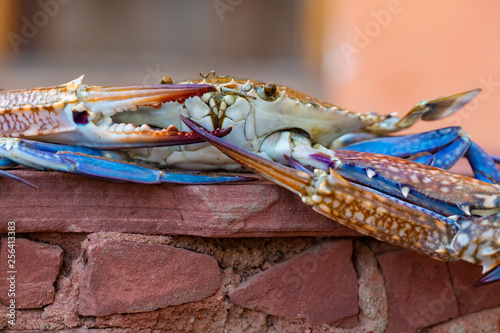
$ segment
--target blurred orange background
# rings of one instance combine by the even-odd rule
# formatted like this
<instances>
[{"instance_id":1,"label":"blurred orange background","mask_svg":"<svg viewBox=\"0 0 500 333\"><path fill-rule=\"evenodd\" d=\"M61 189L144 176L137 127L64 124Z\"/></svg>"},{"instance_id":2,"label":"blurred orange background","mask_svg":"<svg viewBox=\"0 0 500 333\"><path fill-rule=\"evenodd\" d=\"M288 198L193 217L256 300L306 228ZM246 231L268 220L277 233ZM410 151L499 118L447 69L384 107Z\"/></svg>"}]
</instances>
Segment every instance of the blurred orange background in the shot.
<instances>
[{"instance_id":1,"label":"blurred orange background","mask_svg":"<svg viewBox=\"0 0 500 333\"><path fill-rule=\"evenodd\" d=\"M492 153L500 154L500 147L497 143L500 99L500 46L498 42L500 30L500 2L491 0L482 2L445 0L441 1L382 0L362 1L318 0L299 1L277 0L206 0L167 1L155 0L135 1L131 0L87 1L63 0L0 0L0 87L10 89L63 83L85 73L87 84L107 85L158 82L162 75L167 74L178 80L197 76L200 71L216 70L217 74L240 76L281 83L355 111L405 114L416 102L479 87L483 89L474 102L452 117L436 122L418 124L411 132L441 127L460 125L481 145Z\"/></svg>"}]
</instances>

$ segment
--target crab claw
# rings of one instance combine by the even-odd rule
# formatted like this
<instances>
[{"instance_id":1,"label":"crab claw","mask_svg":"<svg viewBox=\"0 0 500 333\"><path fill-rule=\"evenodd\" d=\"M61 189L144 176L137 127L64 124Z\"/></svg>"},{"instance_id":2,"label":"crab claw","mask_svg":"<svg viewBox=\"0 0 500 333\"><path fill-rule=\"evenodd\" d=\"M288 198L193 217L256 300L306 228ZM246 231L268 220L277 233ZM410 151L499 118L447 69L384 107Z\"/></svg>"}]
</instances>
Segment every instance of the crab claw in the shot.
<instances>
[{"instance_id":1,"label":"crab claw","mask_svg":"<svg viewBox=\"0 0 500 333\"><path fill-rule=\"evenodd\" d=\"M212 136L202 127L191 120L181 116L186 125L208 142L212 144L232 159L256 173L300 195L305 203L313 206L316 211L338 222L359 232L393 244L409 248L436 258L449 259L453 251L448 245L458 228L454 221L421 207L416 206L349 182L330 169L328 173L321 170L315 170L314 174L285 167Z\"/></svg>"},{"instance_id":2,"label":"crab claw","mask_svg":"<svg viewBox=\"0 0 500 333\"><path fill-rule=\"evenodd\" d=\"M181 105L188 98L205 94L216 90L215 86L196 84L184 84L180 85L172 84L150 85L117 86L109 87L78 85L75 79L76 91L79 102L72 107L70 116L76 126L78 135L74 135L74 139L67 139L68 135L60 143L66 143L74 141L79 144L83 144L87 141L91 142L92 146L107 150L117 149L180 145L192 143L203 142L197 135L181 131L173 124L165 128L159 128L147 123L140 122L136 118L135 113L151 112L161 108L164 103L175 102ZM223 136L228 134L230 130L224 129L212 132L218 136ZM81 139L82 134L86 139Z\"/></svg>"},{"instance_id":3,"label":"crab claw","mask_svg":"<svg viewBox=\"0 0 500 333\"><path fill-rule=\"evenodd\" d=\"M73 144L105 149L115 149L178 145L190 143L202 142L197 136L180 130L174 125L181 123L176 116L174 122L167 122L159 127L152 123L144 122L137 118L137 114L146 114L145 120L156 110L160 114L168 113L168 108L177 107L176 111L180 112L186 99L216 91L213 85L191 84L176 85L172 84L119 86L110 87L88 86L82 83L84 75L65 84L53 87L6 91L0 91L0 121L3 125L0 131L1 137L33 137L43 141L65 144ZM226 129L213 134L220 136L228 134Z\"/></svg>"}]
</instances>

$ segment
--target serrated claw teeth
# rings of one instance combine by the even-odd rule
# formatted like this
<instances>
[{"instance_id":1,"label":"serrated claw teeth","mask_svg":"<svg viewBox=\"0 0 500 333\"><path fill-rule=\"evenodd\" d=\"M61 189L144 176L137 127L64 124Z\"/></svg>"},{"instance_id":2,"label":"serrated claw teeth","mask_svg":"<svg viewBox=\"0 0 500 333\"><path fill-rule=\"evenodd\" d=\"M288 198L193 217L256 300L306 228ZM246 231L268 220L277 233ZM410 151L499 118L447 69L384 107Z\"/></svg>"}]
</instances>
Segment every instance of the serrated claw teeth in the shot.
<instances>
[{"instance_id":1,"label":"serrated claw teeth","mask_svg":"<svg viewBox=\"0 0 500 333\"><path fill-rule=\"evenodd\" d=\"M367 168L366 173L368 177L368 178L372 179L376 174L376 172L370 169L368 169Z\"/></svg>"},{"instance_id":2,"label":"serrated claw teeth","mask_svg":"<svg viewBox=\"0 0 500 333\"><path fill-rule=\"evenodd\" d=\"M410 191L410 188L406 186L403 186L401 189L401 191L404 197L407 198L408 195Z\"/></svg>"},{"instance_id":3,"label":"serrated claw teeth","mask_svg":"<svg viewBox=\"0 0 500 333\"><path fill-rule=\"evenodd\" d=\"M148 132L151 131L151 127L149 125L145 124L144 124L140 126L140 131L144 133L144 132Z\"/></svg>"},{"instance_id":4,"label":"serrated claw teeth","mask_svg":"<svg viewBox=\"0 0 500 333\"><path fill-rule=\"evenodd\" d=\"M167 129L166 128L166 132L171 133L178 133L179 131L179 130L176 126L172 125L169 125Z\"/></svg>"},{"instance_id":5,"label":"serrated claw teeth","mask_svg":"<svg viewBox=\"0 0 500 333\"><path fill-rule=\"evenodd\" d=\"M130 134L134 133L136 126L131 123L130 123L125 126L124 125L123 132L125 134Z\"/></svg>"},{"instance_id":6,"label":"serrated claw teeth","mask_svg":"<svg viewBox=\"0 0 500 333\"><path fill-rule=\"evenodd\" d=\"M466 215L470 216L471 214L470 210L470 206L465 205L463 206L458 206Z\"/></svg>"}]
</instances>

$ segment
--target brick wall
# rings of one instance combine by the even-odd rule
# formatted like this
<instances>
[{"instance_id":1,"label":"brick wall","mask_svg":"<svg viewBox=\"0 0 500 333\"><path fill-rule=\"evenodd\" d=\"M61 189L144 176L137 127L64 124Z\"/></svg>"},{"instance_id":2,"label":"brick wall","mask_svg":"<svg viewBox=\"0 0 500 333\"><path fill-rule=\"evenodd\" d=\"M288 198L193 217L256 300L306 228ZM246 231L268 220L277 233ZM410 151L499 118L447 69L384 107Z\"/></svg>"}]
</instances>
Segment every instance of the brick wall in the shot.
<instances>
[{"instance_id":1,"label":"brick wall","mask_svg":"<svg viewBox=\"0 0 500 333\"><path fill-rule=\"evenodd\" d=\"M0 232L7 232L7 221L14 221L16 230L15 299L17 308L15 325L9 325L9 296L8 238L2 236L0 251L0 327L14 332L37 330L83 332L100 329L104 332L223 332L473 332L497 332L500 328L500 288L495 284L480 288L469 287L481 274L479 267L465 263L444 263L364 237L314 213L289 192L266 182L217 186L147 186L115 183L56 173L17 171L19 175L39 185L38 191L8 180L1 180L3 195L0 213Z\"/></svg>"}]
</instances>

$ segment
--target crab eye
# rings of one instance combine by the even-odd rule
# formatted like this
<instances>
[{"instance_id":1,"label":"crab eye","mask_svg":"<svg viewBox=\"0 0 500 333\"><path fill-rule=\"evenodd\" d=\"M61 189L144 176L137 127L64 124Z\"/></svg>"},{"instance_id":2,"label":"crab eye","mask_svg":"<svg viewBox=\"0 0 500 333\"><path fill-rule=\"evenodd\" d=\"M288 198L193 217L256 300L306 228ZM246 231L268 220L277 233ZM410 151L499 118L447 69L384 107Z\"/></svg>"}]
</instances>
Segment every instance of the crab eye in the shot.
<instances>
[{"instance_id":1,"label":"crab eye","mask_svg":"<svg viewBox=\"0 0 500 333\"><path fill-rule=\"evenodd\" d=\"M257 88L256 89L257 94L263 99L267 101L272 101L276 100L279 96L279 92L278 92L276 84L271 82L271 83L266 84L265 86L261 86Z\"/></svg>"},{"instance_id":2,"label":"crab eye","mask_svg":"<svg viewBox=\"0 0 500 333\"><path fill-rule=\"evenodd\" d=\"M264 92L267 97L272 97L276 94L277 90L277 88L275 84L271 82L271 83L266 84L266 86L264 88Z\"/></svg>"},{"instance_id":3,"label":"crab eye","mask_svg":"<svg viewBox=\"0 0 500 333\"><path fill-rule=\"evenodd\" d=\"M173 82L172 78L166 75L162 76L161 80L161 84L173 84Z\"/></svg>"}]
</instances>

